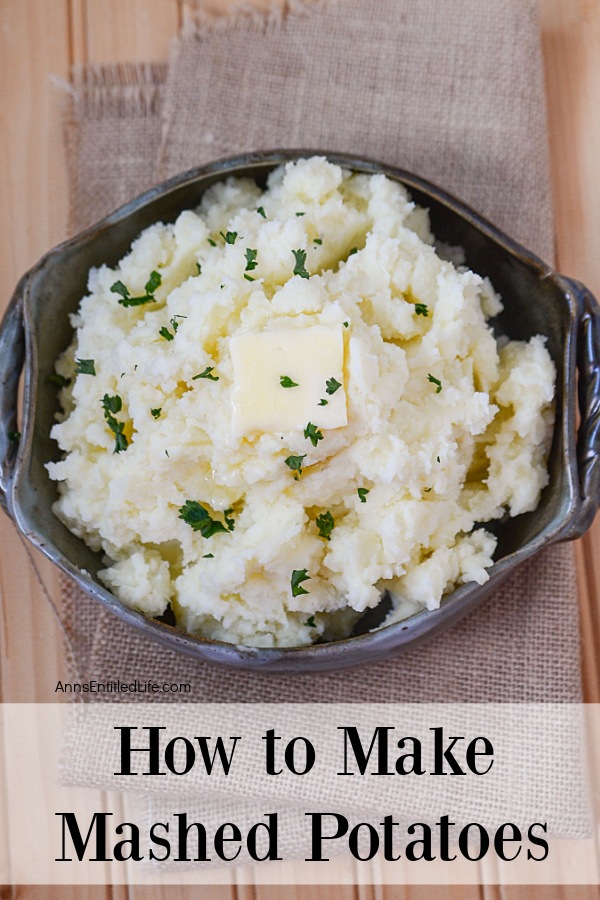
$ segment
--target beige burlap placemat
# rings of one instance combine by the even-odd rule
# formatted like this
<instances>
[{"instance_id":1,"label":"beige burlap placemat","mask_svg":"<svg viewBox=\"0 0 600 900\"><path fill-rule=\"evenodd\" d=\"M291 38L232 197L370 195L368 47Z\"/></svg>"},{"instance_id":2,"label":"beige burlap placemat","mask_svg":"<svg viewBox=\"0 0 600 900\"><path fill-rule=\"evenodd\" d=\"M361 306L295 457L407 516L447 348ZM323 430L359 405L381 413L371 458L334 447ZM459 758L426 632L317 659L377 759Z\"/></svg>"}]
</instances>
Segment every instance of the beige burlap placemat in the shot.
<instances>
[{"instance_id":1,"label":"beige burlap placemat","mask_svg":"<svg viewBox=\"0 0 600 900\"><path fill-rule=\"evenodd\" d=\"M80 72L75 78L68 129L74 230L81 228L160 177L239 151L301 145L366 155L410 169L450 189L544 258L552 259L552 225L542 70L535 0L333 0L309 11L262 18L246 14L209 28L198 17L175 46L168 72L161 66L111 67ZM99 680L190 682L193 701L541 701L575 702L581 699L576 583L571 547L556 545L526 564L490 601L449 632L392 660L350 673L276 677L212 667L150 643L65 582L64 618L75 650L78 677ZM183 700L185 696L164 694L159 699Z\"/></svg>"}]
</instances>

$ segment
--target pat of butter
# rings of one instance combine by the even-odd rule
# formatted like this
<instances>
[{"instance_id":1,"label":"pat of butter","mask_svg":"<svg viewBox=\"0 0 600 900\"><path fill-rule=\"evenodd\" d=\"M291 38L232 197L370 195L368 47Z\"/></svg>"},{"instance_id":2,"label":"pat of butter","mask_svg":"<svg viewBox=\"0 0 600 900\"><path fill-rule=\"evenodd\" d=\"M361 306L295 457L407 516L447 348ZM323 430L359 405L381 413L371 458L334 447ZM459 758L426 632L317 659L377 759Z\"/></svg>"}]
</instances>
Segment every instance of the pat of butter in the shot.
<instances>
[{"instance_id":1,"label":"pat of butter","mask_svg":"<svg viewBox=\"0 0 600 900\"><path fill-rule=\"evenodd\" d=\"M294 430L304 430L309 422L320 428L331 429L347 425L346 397L343 384L344 343L342 326L315 325L305 328L292 328L236 335L230 339L230 348L234 378L232 397L233 410L232 427L234 435L238 437L258 432L284 432ZM281 379L294 381L295 386L287 387L281 385ZM333 379L341 386L328 394L328 380L330 392L335 386Z\"/></svg>"}]
</instances>

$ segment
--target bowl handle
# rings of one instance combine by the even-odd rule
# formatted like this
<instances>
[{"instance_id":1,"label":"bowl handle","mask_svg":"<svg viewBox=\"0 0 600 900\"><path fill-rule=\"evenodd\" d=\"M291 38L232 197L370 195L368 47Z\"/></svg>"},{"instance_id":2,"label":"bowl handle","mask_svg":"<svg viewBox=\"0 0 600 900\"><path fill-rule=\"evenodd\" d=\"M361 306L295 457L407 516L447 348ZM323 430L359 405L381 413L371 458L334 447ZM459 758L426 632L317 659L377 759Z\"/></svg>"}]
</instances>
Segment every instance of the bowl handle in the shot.
<instances>
[{"instance_id":1,"label":"bowl handle","mask_svg":"<svg viewBox=\"0 0 600 900\"><path fill-rule=\"evenodd\" d=\"M583 284L572 279L565 279L577 300L580 313L577 347L578 395L580 422L577 439L577 459L580 493L580 507L574 519L561 539L570 540L581 537L591 525L600 505L600 308L594 296Z\"/></svg>"},{"instance_id":2,"label":"bowl handle","mask_svg":"<svg viewBox=\"0 0 600 900\"><path fill-rule=\"evenodd\" d=\"M10 515L9 491L18 451L19 442L18 425L18 386L25 359L25 338L23 318L23 296L28 276L24 276L17 286L0 326L0 506Z\"/></svg>"}]
</instances>

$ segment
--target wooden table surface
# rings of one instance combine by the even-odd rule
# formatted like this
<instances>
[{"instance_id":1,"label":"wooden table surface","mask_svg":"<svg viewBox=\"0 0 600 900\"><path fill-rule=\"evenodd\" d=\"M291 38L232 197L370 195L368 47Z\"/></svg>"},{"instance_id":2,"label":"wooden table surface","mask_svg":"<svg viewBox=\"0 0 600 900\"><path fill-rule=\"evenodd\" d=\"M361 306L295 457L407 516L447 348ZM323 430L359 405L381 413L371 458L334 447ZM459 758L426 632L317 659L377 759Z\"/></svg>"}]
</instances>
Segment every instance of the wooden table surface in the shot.
<instances>
[{"instance_id":1,"label":"wooden table surface","mask_svg":"<svg viewBox=\"0 0 600 900\"><path fill-rule=\"evenodd\" d=\"M66 236L68 206L67 177L60 116L61 92L73 64L167 59L170 44L188 13L186 0L0 0L0 312L5 306L20 275L48 249ZM558 266L561 271L581 279L600 297L600 0L540 0L540 16L545 64ZM53 612L40 587L32 559L51 595L57 596L57 573L40 555L26 548L8 519L0 515L0 698L4 703L54 700L54 686L64 671L60 635ZM226 900L273 900L279 896L308 900L436 900L441 897L494 900L525 897L570 900L599 900L600 887L488 887L339 886L292 888L230 886L214 888L140 887L25 887L0 889L0 896L44 900L49 897L153 900L199 896ZM600 521L577 546L583 660L582 677L586 701L600 703ZM0 740L0 856L6 847L6 821L2 822L2 745ZM207 0L205 5L218 13L232 6L231 0ZM600 761L600 741L596 741L591 753ZM570 865L567 852L557 867ZM265 6L269 0L253 0L255 6Z\"/></svg>"}]
</instances>

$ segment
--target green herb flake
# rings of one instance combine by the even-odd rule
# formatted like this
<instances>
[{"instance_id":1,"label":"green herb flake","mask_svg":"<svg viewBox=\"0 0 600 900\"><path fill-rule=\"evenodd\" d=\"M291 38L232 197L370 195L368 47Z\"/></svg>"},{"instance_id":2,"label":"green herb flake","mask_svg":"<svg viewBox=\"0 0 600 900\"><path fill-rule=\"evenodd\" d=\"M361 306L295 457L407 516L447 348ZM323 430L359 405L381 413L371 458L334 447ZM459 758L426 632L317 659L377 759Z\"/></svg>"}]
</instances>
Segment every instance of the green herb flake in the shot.
<instances>
[{"instance_id":1,"label":"green herb flake","mask_svg":"<svg viewBox=\"0 0 600 900\"><path fill-rule=\"evenodd\" d=\"M343 324L343 326L347 328L349 327L349 323L348 321L344 321Z\"/></svg>"},{"instance_id":2,"label":"green herb flake","mask_svg":"<svg viewBox=\"0 0 600 900\"><path fill-rule=\"evenodd\" d=\"M428 381L431 383L436 385L436 393L440 393L442 389L442 385L441 381L436 378L432 375L428 373Z\"/></svg>"},{"instance_id":3,"label":"green herb flake","mask_svg":"<svg viewBox=\"0 0 600 900\"><path fill-rule=\"evenodd\" d=\"M256 279L248 274L246 273L244 273L244 277L247 281L252 282L254 282Z\"/></svg>"},{"instance_id":4,"label":"green herb flake","mask_svg":"<svg viewBox=\"0 0 600 900\"><path fill-rule=\"evenodd\" d=\"M214 554L210 553L206 553L208 554L203 554L202 558L214 558Z\"/></svg>"},{"instance_id":5,"label":"green herb flake","mask_svg":"<svg viewBox=\"0 0 600 900\"><path fill-rule=\"evenodd\" d=\"M115 433L115 447L114 452L117 453L126 450L128 446L128 442L126 437L121 430L120 430ZM121 423L118 424L121 425Z\"/></svg>"},{"instance_id":6,"label":"green herb flake","mask_svg":"<svg viewBox=\"0 0 600 900\"><path fill-rule=\"evenodd\" d=\"M83 374L96 376L95 363L93 359L75 359L75 374Z\"/></svg>"},{"instance_id":7,"label":"green herb flake","mask_svg":"<svg viewBox=\"0 0 600 900\"><path fill-rule=\"evenodd\" d=\"M308 279L310 275L305 267L307 251L299 248L298 250L291 250L295 258L295 264L293 274Z\"/></svg>"},{"instance_id":8,"label":"green herb flake","mask_svg":"<svg viewBox=\"0 0 600 900\"><path fill-rule=\"evenodd\" d=\"M289 376L285 375L280 376L280 385L284 388L291 388L299 385L295 382L289 377Z\"/></svg>"},{"instance_id":9,"label":"green herb flake","mask_svg":"<svg viewBox=\"0 0 600 900\"><path fill-rule=\"evenodd\" d=\"M166 340L171 342L174 338L174 336L164 325L159 331L160 336Z\"/></svg>"},{"instance_id":10,"label":"green herb flake","mask_svg":"<svg viewBox=\"0 0 600 900\"><path fill-rule=\"evenodd\" d=\"M12 443L18 443L21 437L21 432L17 431L8 431L7 434L8 440Z\"/></svg>"},{"instance_id":11,"label":"green herb flake","mask_svg":"<svg viewBox=\"0 0 600 900\"><path fill-rule=\"evenodd\" d=\"M231 510L226 510L224 516L225 520L225 524L216 519L213 519L207 509L197 501L193 500L186 500L185 504L179 508L179 517L184 521L191 526L194 531L199 531L204 538L209 538L217 533L226 533L233 530L234 526L233 519L227 517Z\"/></svg>"},{"instance_id":12,"label":"green herb flake","mask_svg":"<svg viewBox=\"0 0 600 900\"><path fill-rule=\"evenodd\" d=\"M326 381L326 393L330 395L334 394L342 385L336 379L332 377Z\"/></svg>"},{"instance_id":13,"label":"green herb flake","mask_svg":"<svg viewBox=\"0 0 600 900\"><path fill-rule=\"evenodd\" d=\"M335 523L332 515L330 511L326 511L326 512L317 516L315 521L319 532L319 536L325 538L326 540L330 540L330 535L335 526Z\"/></svg>"},{"instance_id":14,"label":"green herb flake","mask_svg":"<svg viewBox=\"0 0 600 900\"><path fill-rule=\"evenodd\" d=\"M294 477L297 481L302 472L302 461L305 459L306 455L305 453L304 455L290 456L285 459L285 463L290 469L294 473Z\"/></svg>"},{"instance_id":15,"label":"green herb flake","mask_svg":"<svg viewBox=\"0 0 600 900\"><path fill-rule=\"evenodd\" d=\"M419 315L427 318L429 314L427 305L422 303L415 303L415 311L416 315Z\"/></svg>"},{"instance_id":16,"label":"green herb flake","mask_svg":"<svg viewBox=\"0 0 600 900\"><path fill-rule=\"evenodd\" d=\"M305 215L305 212L303 211L298 211L300 212L296 212L295 215L296 217L300 217Z\"/></svg>"},{"instance_id":17,"label":"green herb flake","mask_svg":"<svg viewBox=\"0 0 600 900\"><path fill-rule=\"evenodd\" d=\"M119 294L123 299L127 300L130 295L129 290L122 281L118 280L111 286L110 290L111 292Z\"/></svg>"},{"instance_id":18,"label":"green herb flake","mask_svg":"<svg viewBox=\"0 0 600 900\"><path fill-rule=\"evenodd\" d=\"M121 411L122 407L122 401L119 395L111 396L105 394L101 402L101 404L104 410L105 414L115 414Z\"/></svg>"},{"instance_id":19,"label":"green herb flake","mask_svg":"<svg viewBox=\"0 0 600 900\"><path fill-rule=\"evenodd\" d=\"M318 245L322 245L322 243L323 243L321 238L315 238L314 241L314 243Z\"/></svg>"},{"instance_id":20,"label":"green herb flake","mask_svg":"<svg viewBox=\"0 0 600 900\"><path fill-rule=\"evenodd\" d=\"M63 376L57 373L53 373L47 377L47 381L51 383L55 384L62 388L67 386L71 384L71 379Z\"/></svg>"},{"instance_id":21,"label":"green herb flake","mask_svg":"<svg viewBox=\"0 0 600 900\"><path fill-rule=\"evenodd\" d=\"M252 271L257 267L257 263L256 259L257 255L257 249L247 248L245 252L246 264L246 271Z\"/></svg>"},{"instance_id":22,"label":"green herb flake","mask_svg":"<svg viewBox=\"0 0 600 900\"><path fill-rule=\"evenodd\" d=\"M370 493L369 489L363 488L358 488L357 491L358 495L360 499L360 502L365 503L366 503L366 496Z\"/></svg>"},{"instance_id":23,"label":"green herb flake","mask_svg":"<svg viewBox=\"0 0 600 900\"><path fill-rule=\"evenodd\" d=\"M150 410L150 412L154 419L158 419L159 418L161 414L162 408L154 408Z\"/></svg>"},{"instance_id":24,"label":"green herb flake","mask_svg":"<svg viewBox=\"0 0 600 900\"><path fill-rule=\"evenodd\" d=\"M148 280L145 286L145 290L147 295L153 295L156 290L162 283L162 277L158 271L152 271Z\"/></svg>"},{"instance_id":25,"label":"green herb flake","mask_svg":"<svg viewBox=\"0 0 600 900\"><path fill-rule=\"evenodd\" d=\"M328 405L328 400L324 398L321 398L319 401L318 405L321 406L323 406Z\"/></svg>"},{"instance_id":26,"label":"green herb flake","mask_svg":"<svg viewBox=\"0 0 600 900\"><path fill-rule=\"evenodd\" d=\"M216 247L217 245L216 243L213 239L209 238L208 237L208 242L212 247Z\"/></svg>"},{"instance_id":27,"label":"green herb flake","mask_svg":"<svg viewBox=\"0 0 600 900\"><path fill-rule=\"evenodd\" d=\"M436 458L437 463L440 463L441 461L439 456L439 454Z\"/></svg>"},{"instance_id":28,"label":"green herb flake","mask_svg":"<svg viewBox=\"0 0 600 900\"><path fill-rule=\"evenodd\" d=\"M348 254L348 258L353 255L354 255L358 252L358 248L357 247L353 247L349 252Z\"/></svg>"},{"instance_id":29,"label":"green herb flake","mask_svg":"<svg viewBox=\"0 0 600 900\"><path fill-rule=\"evenodd\" d=\"M224 233L220 232L221 236L226 243L232 245L236 242L239 233L235 232L228 231Z\"/></svg>"},{"instance_id":30,"label":"green herb flake","mask_svg":"<svg viewBox=\"0 0 600 900\"><path fill-rule=\"evenodd\" d=\"M259 215L261 215L265 220L267 217L264 208L261 206L259 206L256 211Z\"/></svg>"},{"instance_id":31,"label":"green herb flake","mask_svg":"<svg viewBox=\"0 0 600 900\"><path fill-rule=\"evenodd\" d=\"M112 285L110 291L120 295L119 304L128 307L133 307L148 304L146 303L155 302L154 292L162 284L162 278L159 272L153 270L145 286L145 294L141 296L132 297L128 288L119 280Z\"/></svg>"},{"instance_id":32,"label":"green herb flake","mask_svg":"<svg viewBox=\"0 0 600 900\"><path fill-rule=\"evenodd\" d=\"M306 589L302 587L302 582L309 580L310 578L306 569L300 570L293 570L291 577L291 592L293 597L309 593Z\"/></svg>"},{"instance_id":33,"label":"green herb flake","mask_svg":"<svg viewBox=\"0 0 600 900\"><path fill-rule=\"evenodd\" d=\"M314 615L310 615L307 619L304 624L306 626L311 628L315 628L316 627L316 623L314 617Z\"/></svg>"},{"instance_id":34,"label":"green herb flake","mask_svg":"<svg viewBox=\"0 0 600 900\"><path fill-rule=\"evenodd\" d=\"M309 422L304 430L304 437L310 440L313 446L316 447L319 441L323 439L323 435L321 431L313 424Z\"/></svg>"},{"instance_id":35,"label":"green herb flake","mask_svg":"<svg viewBox=\"0 0 600 900\"><path fill-rule=\"evenodd\" d=\"M125 307L135 307L147 304L155 301L155 297L151 295L143 295L143 296L123 298L117 302Z\"/></svg>"},{"instance_id":36,"label":"green herb flake","mask_svg":"<svg viewBox=\"0 0 600 900\"><path fill-rule=\"evenodd\" d=\"M214 367L206 367L204 371L192 377L192 380L196 380L201 378L205 378L209 380L215 381L219 381L219 376L217 376L210 374L214 371Z\"/></svg>"},{"instance_id":37,"label":"green herb flake","mask_svg":"<svg viewBox=\"0 0 600 900\"><path fill-rule=\"evenodd\" d=\"M122 401L119 395L112 396L105 394L101 402L104 412L104 417L109 428L115 436L115 447L113 452L116 453L126 450L128 446L128 441L124 433L124 423L117 420L114 416L122 410Z\"/></svg>"},{"instance_id":38,"label":"green herb flake","mask_svg":"<svg viewBox=\"0 0 600 900\"><path fill-rule=\"evenodd\" d=\"M196 262L197 276L198 274L198 276L202 274L202 267L200 263L198 262Z\"/></svg>"},{"instance_id":39,"label":"green herb flake","mask_svg":"<svg viewBox=\"0 0 600 900\"><path fill-rule=\"evenodd\" d=\"M427 493L431 492L432 488L430 487L424 489L424 493Z\"/></svg>"}]
</instances>

